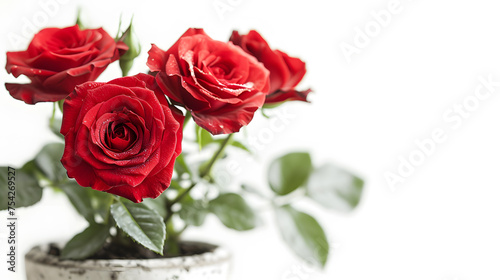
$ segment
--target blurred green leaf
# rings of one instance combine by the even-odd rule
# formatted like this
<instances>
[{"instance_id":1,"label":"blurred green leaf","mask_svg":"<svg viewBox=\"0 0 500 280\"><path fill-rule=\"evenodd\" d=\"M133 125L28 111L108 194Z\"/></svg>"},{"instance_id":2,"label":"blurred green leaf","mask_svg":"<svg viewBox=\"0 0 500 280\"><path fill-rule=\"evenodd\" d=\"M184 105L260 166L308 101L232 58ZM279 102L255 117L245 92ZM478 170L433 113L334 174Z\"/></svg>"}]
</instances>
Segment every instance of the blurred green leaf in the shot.
<instances>
[{"instance_id":1,"label":"blurred green leaf","mask_svg":"<svg viewBox=\"0 0 500 280\"><path fill-rule=\"evenodd\" d=\"M234 140L232 140L229 145L233 146L234 147L238 148L247 152L251 154L252 153L251 150L242 143L238 141ZM226 139L217 139L213 141L213 143L217 143L221 144Z\"/></svg>"},{"instance_id":2,"label":"blurred green leaf","mask_svg":"<svg viewBox=\"0 0 500 280\"><path fill-rule=\"evenodd\" d=\"M294 251L297 256L310 263L324 267L328 258L329 246L326 236L322 228L316 220L311 216L305 213L296 210L288 205L276 208L276 213L277 223L282 236L288 246Z\"/></svg>"},{"instance_id":3,"label":"blurred green leaf","mask_svg":"<svg viewBox=\"0 0 500 280\"><path fill-rule=\"evenodd\" d=\"M49 120L49 127L50 129L53 133L55 135L62 139L64 139L64 136L60 133L60 129L62 124L62 119L56 118Z\"/></svg>"},{"instance_id":4,"label":"blurred green leaf","mask_svg":"<svg viewBox=\"0 0 500 280\"><path fill-rule=\"evenodd\" d=\"M209 132L202 128L197 125L195 126L196 132L196 140L199 146L200 150L207 146L207 145L215 143L220 145L227 139L215 139ZM231 140L228 144L232 146L245 151L251 154L251 150L242 143L233 139L231 139Z\"/></svg>"},{"instance_id":5,"label":"blurred green leaf","mask_svg":"<svg viewBox=\"0 0 500 280\"><path fill-rule=\"evenodd\" d=\"M298 152L290 153L274 160L271 164L268 173L268 180L271 188L277 195L286 195L292 192L304 184L307 180L312 169L312 164L310 156L308 153Z\"/></svg>"},{"instance_id":6,"label":"blurred green leaf","mask_svg":"<svg viewBox=\"0 0 500 280\"><path fill-rule=\"evenodd\" d=\"M249 230L255 228L257 222L257 218L254 212L248 205L244 199L239 195L235 193L226 193L221 195L209 202L209 208L211 212L215 214L226 227L240 231Z\"/></svg>"},{"instance_id":7,"label":"blurred green leaf","mask_svg":"<svg viewBox=\"0 0 500 280\"><path fill-rule=\"evenodd\" d=\"M364 182L356 176L332 164L327 164L313 171L307 183L307 195L326 208L347 212L353 210L359 203L363 190Z\"/></svg>"},{"instance_id":8,"label":"blurred green leaf","mask_svg":"<svg viewBox=\"0 0 500 280\"><path fill-rule=\"evenodd\" d=\"M72 180L59 185L61 189L66 195L72 204L79 214L83 216L89 223L94 223L94 213L91 202L89 191L87 190L91 188L85 188L78 185L77 182Z\"/></svg>"},{"instance_id":9,"label":"blurred green leaf","mask_svg":"<svg viewBox=\"0 0 500 280\"><path fill-rule=\"evenodd\" d=\"M55 183L67 180L67 172L61 163L61 159L64 151L64 144L60 143L51 143L44 146L41 151L37 154L34 161L38 169L51 181Z\"/></svg>"},{"instance_id":10,"label":"blurred green leaf","mask_svg":"<svg viewBox=\"0 0 500 280\"><path fill-rule=\"evenodd\" d=\"M154 199L149 198L145 198L142 203L146 205L149 208L156 211L158 214L164 218L167 216L167 211L166 207L167 203L167 198L165 194L164 193Z\"/></svg>"},{"instance_id":11,"label":"blurred green leaf","mask_svg":"<svg viewBox=\"0 0 500 280\"><path fill-rule=\"evenodd\" d=\"M189 174L191 177L192 175L191 171L188 165L186 164L184 156L184 152L183 152L176 158L174 167L179 176L180 176L185 173Z\"/></svg>"},{"instance_id":12,"label":"blurred green leaf","mask_svg":"<svg viewBox=\"0 0 500 280\"><path fill-rule=\"evenodd\" d=\"M121 229L133 239L145 247L161 255L163 254L163 248L166 235L166 228L162 217L155 211L140 203L134 203L124 200L118 200L111 207L111 213L117 224Z\"/></svg>"},{"instance_id":13,"label":"blurred green leaf","mask_svg":"<svg viewBox=\"0 0 500 280\"><path fill-rule=\"evenodd\" d=\"M201 150L206 146L214 141L212 135L206 130L197 125L195 126L196 132L196 140L199 146L199 150Z\"/></svg>"},{"instance_id":14,"label":"blurred green leaf","mask_svg":"<svg viewBox=\"0 0 500 280\"><path fill-rule=\"evenodd\" d=\"M75 236L66 244L61 253L61 259L75 259L80 260L85 259L91 256L99 250L103 246L107 239L110 235L110 225L95 224L91 224L84 231L80 233Z\"/></svg>"},{"instance_id":15,"label":"blurred green leaf","mask_svg":"<svg viewBox=\"0 0 500 280\"><path fill-rule=\"evenodd\" d=\"M184 190L184 189L177 180L171 180L171 183L169 187L170 190L181 191L179 190Z\"/></svg>"},{"instance_id":16,"label":"blurred green leaf","mask_svg":"<svg viewBox=\"0 0 500 280\"><path fill-rule=\"evenodd\" d=\"M113 196L107 193L94 190L88 187L81 187L75 180L70 180L59 185L77 211L79 213L90 223L95 223L95 214L99 215L104 221L104 223L107 223L111 204L113 200Z\"/></svg>"},{"instance_id":17,"label":"blurred green leaf","mask_svg":"<svg viewBox=\"0 0 500 280\"><path fill-rule=\"evenodd\" d=\"M35 174L33 172L33 167L31 164L27 164L19 169L14 169L7 167L0 167L0 210L6 210L9 206L8 202L14 201L16 205L10 205L11 207L16 208L30 206L41 200L43 191L39 184ZM10 185L13 190L8 189Z\"/></svg>"},{"instance_id":18,"label":"blurred green leaf","mask_svg":"<svg viewBox=\"0 0 500 280\"><path fill-rule=\"evenodd\" d=\"M208 212L207 208L202 200L195 200L191 198L191 197L187 195L181 200L180 205L181 203L181 208L179 212L179 216L186 224L194 226L201 226L203 223Z\"/></svg>"},{"instance_id":19,"label":"blurred green leaf","mask_svg":"<svg viewBox=\"0 0 500 280\"><path fill-rule=\"evenodd\" d=\"M85 188L89 193L91 200L92 208L94 209L95 213L99 215L104 221L104 223L108 223L108 221L110 214L110 207L113 202L114 198L114 196L108 193L91 189L92 188Z\"/></svg>"},{"instance_id":20,"label":"blurred green leaf","mask_svg":"<svg viewBox=\"0 0 500 280\"><path fill-rule=\"evenodd\" d=\"M253 194L258 196L263 199L267 200L271 199L269 198L259 190L255 187L251 185L246 184L242 184L241 187L245 192Z\"/></svg>"}]
</instances>

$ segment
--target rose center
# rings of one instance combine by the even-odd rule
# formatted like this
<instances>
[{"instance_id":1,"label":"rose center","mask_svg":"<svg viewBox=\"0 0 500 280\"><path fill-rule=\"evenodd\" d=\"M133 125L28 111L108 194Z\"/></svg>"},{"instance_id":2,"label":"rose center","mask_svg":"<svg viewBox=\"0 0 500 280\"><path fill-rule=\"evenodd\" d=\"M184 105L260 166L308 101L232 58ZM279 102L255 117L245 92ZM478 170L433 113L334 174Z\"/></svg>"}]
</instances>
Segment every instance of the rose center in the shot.
<instances>
[{"instance_id":1,"label":"rose center","mask_svg":"<svg viewBox=\"0 0 500 280\"><path fill-rule=\"evenodd\" d=\"M218 78L223 78L225 76L226 70L221 67L212 67L211 69L215 77L216 76Z\"/></svg>"},{"instance_id":2,"label":"rose center","mask_svg":"<svg viewBox=\"0 0 500 280\"><path fill-rule=\"evenodd\" d=\"M113 122L108 125L108 127L105 141L108 148L116 152L120 152L124 151L128 149L136 143L137 137L137 132L134 126L130 123L119 123Z\"/></svg>"}]
</instances>

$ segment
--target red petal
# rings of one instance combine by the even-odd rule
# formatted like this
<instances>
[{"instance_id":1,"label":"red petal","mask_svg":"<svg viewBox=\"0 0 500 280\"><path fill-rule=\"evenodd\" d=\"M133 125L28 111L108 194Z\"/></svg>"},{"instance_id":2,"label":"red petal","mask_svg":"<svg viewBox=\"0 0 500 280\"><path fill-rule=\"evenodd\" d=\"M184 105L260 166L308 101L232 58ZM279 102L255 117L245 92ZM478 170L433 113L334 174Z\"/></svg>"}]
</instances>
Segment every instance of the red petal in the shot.
<instances>
[{"instance_id":1,"label":"red petal","mask_svg":"<svg viewBox=\"0 0 500 280\"><path fill-rule=\"evenodd\" d=\"M265 104L275 104L280 103L286 101L299 101L310 102L307 99L308 94L313 91L310 89L303 91L290 90L285 92L281 91L278 91L272 94L266 96Z\"/></svg>"},{"instance_id":2,"label":"red petal","mask_svg":"<svg viewBox=\"0 0 500 280\"><path fill-rule=\"evenodd\" d=\"M41 87L34 86L33 84L18 84L6 83L5 86L8 91L9 91L10 95L16 99L24 101L27 104L34 104L40 102L53 102L64 99L67 95L67 92L61 91L47 90Z\"/></svg>"},{"instance_id":3,"label":"red petal","mask_svg":"<svg viewBox=\"0 0 500 280\"><path fill-rule=\"evenodd\" d=\"M306 66L304 62L298 58L288 56L287 54L278 50L276 50L276 54L277 53L282 56L282 57L285 62L290 73L290 78L287 82L283 84L280 90L285 91L287 91L294 88L301 81L304 76L306 72Z\"/></svg>"},{"instance_id":4,"label":"red petal","mask_svg":"<svg viewBox=\"0 0 500 280\"><path fill-rule=\"evenodd\" d=\"M151 48L148 52L149 56L148 55L147 65L151 71L155 72L158 71L164 71L165 67L168 57L165 53L165 51L164 51L159 48L154 44L153 43Z\"/></svg>"},{"instance_id":5,"label":"red petal","mask_svg":"<svg viewBox=\"0 0 500 280\"><path fill-rule=\"evenodd\" d=\"M202 112L192 112L193 119L199 126L207 130L213 135L234 133L239 131L241 127L247 125L252 119L255 111L264 105L265 95L260 92L254 94L254 96L246 99L239 105L230 105L226 106L220 110L212 112L209 114L205 114Z\"/></svg>"}]
</instances>

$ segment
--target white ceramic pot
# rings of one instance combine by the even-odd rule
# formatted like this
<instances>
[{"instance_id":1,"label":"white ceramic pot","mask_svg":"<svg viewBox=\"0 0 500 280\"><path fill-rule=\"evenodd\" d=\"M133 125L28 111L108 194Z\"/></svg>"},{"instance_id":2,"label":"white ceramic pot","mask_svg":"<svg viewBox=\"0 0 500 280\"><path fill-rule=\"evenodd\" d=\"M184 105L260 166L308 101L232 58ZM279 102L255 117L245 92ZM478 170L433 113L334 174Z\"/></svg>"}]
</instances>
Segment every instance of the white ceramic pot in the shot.
<instances>
[{"instance_id":1,"label":"white ceramic pot","mask_svg":"<svg viewBox=\"0 0 500 280\"><path fill-rule=\"evenodd\" d=\"M230 262L230 254L226 249L205 243L195 242L191 242L214 248L213 251L191 256L169 258L126 260L117 259L107 260L87 260L81 261L65 260L61 260L56 256L48 254L48 246L42 247L35 247L28 252L25 257L25 261L27 280L143 280L196 280L200 279L215 280L225 280L229 279Z\"/></svg>"}]
</instances>

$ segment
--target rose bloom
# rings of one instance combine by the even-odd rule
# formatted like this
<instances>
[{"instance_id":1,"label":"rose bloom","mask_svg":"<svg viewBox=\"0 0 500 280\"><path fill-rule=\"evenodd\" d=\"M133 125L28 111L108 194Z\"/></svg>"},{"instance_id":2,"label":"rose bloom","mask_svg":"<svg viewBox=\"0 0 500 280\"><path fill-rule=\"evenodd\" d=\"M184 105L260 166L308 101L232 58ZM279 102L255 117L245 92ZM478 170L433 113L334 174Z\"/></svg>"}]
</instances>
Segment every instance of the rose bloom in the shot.
<instances>
[{"instance_id":1,"label":"rose bloom","mask_svg":"<svg viewBox=\"0 0 500 280\"><path fill-rule=\"evenodd\" d=\"M170 107L165 96L157 87L152 76L144 74L139 74L135 76L119 78L106 83L88 82L78 86L66 99L63 106L63 116L61 132L65 137L65 150L61 161L70 178L75 178L79 185L121 196L139 203L145 198L156 198L170 185L175 159L181 152L183 116L177 109Z\"/></svg>"},{"instance_id":2,"label":"rose bloom","mask_svg":"<svg viewBox=\"0 0 500 280\"><path fill-rule=\"evenodd\" d=\"M25 75L31 80L31 84L20 84L6 83L5 86L12 96L29 104L46 101L52 102L64 99L77 85L89 81L94 81L106 68L109 64L116 60L127 51L128 47L122 42L117 42L101 28L82 30L76 25L68 28L45 28L35 35L26 51L7 52L6 71L16 76Z\"/></svg>"},{"instance_id":3,"label":"rose bloom","mask_svg":"<svg viewBox=\"0 0 500 280\"><path fill-rule=\"evenodd\" d=\"M190 29L183 34L177 42L165 52L153 44L150 50L147 64L152 72L157 72L156 79L159 86L174 103L181 105L191 112L194 120L201 127L213 134L227 134L239 131L241 127L248 124L252 119L255 111L263 105L265 96L269 89L269 71L253 57L231 43L213 40L201 29Z\"/></svg>"},{"instance_id":4,"label":"rose bloom","mask_svg":"<svg viewBox=\"0 0 500 280\"><path fill-rule=\"evenodd\" d=\"M295 88L305 75L306 71L305 63L298 58L288 56L287 54L279 50L272 50L264 38L256 31L252 30L246 35L240 35L237 31L233 31L230 41L239 46L244 50L258 59L270 72L270 88L266 98L265 104L275 104L292 100L307 101L307 96L311 91L310 89L303 91L297 91Z\"/></svg>"}]
</instances>

